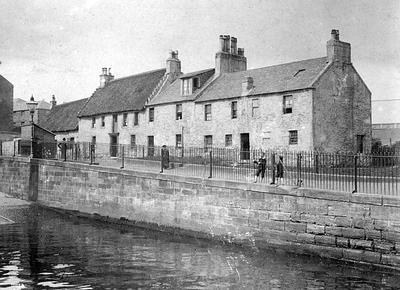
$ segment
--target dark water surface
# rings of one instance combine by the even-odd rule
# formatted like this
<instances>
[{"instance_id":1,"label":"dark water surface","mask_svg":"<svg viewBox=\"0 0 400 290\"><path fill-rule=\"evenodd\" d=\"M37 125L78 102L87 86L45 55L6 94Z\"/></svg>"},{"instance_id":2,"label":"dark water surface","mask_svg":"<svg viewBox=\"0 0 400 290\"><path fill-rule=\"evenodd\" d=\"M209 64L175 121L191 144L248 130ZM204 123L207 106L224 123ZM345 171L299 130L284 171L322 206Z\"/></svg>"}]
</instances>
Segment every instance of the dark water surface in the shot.
<instances>
[{"instance_id":1,"label":"dark water surface","mask_svg":"<svg viewBox=\"0 0 400 290\"><path fill-rule=\"evenodd\" d=\"M274 251L258 252L211 242L176 236L133 228L123 230L119 227L88 220L68 217L37 207L24 208L0 209L0 214L16 222L12 224L0 225L0 288L14 289L246 289L400 289L400 276L396 272L363 266L357 266L304 256L291 255Z\"/></svg>"}]
</instances>

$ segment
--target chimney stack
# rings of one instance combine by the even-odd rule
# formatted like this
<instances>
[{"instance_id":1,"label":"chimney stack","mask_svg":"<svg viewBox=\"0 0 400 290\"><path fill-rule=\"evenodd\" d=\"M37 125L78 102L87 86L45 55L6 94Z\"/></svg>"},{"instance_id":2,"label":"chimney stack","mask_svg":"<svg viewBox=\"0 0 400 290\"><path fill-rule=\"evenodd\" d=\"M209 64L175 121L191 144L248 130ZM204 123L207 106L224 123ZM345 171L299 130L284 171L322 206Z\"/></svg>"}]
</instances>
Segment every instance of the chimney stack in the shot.
<instances>
[{"instance_id":1,"label":"chimney stack","mask_svg":"<svg viewBox=\"0 0 400 290\"><path fill-rule=\"evenodd\" d=\"M339 40L339 30L333 29L332 28L331 34L331 38L327 43L327 55L328 61L333 62L338 62L346 64L351 64L351 47L350 43L347 43Z\"/></svg>"},{"instance_id":2,"label":"chimney stack","mask_svg":"<svg viewBox=\"0 0 400 290\"><path fill-rule=\"evenodd\" d=\"M244 54L244 48L237 48L237 38L233 37L229 35L220 35L219 38L220 50L216 54L215 60L216 64L215 68L217 76L223 73L227 73L247 70L247 60Z\"/></svg>"},{"instance_id":3,"label":"chimney stack","mask_svg":"<svg viewBox=\"0 0 400 290\"><path fill-rule=\"evenodd\" d=\"M50 103L51 103L51 109L56 106L57 102L56 101L55 95L52 95L52 99Z\"/></svg>"},{"instance_id":4,"label":"chimney stack","mask_svg":"<svg viewBox=\"0 0 400 290\"><path fill-rule=\"evenodd\" d=\"M100 77L100 84L99 88L104 88L107 84L108 83L114 79L114 77L111 73L111 68L108 68L108 71L106 67L103 67L102 70L102 74L98 77Z\"/></svg>"},{"instance_id":5,"label":"chimney stack","mask_svg":"<svg viewBox=\"0 0 400 290\"><path fill-rule=\"evenodd\" d=\"M168 75L170 82L172 82L176 79L182 74L181 69L181 63L179 59L178 58L178 50L173 51L171 49L169 57L166 62L166 74Z\"/></svg>"}]
</instances>

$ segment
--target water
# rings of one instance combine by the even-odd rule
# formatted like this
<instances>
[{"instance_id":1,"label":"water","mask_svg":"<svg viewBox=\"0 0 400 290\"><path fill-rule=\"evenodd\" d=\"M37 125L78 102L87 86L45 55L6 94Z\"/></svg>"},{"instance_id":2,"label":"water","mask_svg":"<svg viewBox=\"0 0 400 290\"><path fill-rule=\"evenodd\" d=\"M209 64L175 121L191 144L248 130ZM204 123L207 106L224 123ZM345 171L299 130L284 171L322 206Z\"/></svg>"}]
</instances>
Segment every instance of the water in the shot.
<instances>
[{"instance_id":1,"label":"water","mask_svg":"<svg viewBox=\"0 0 400 290\"><path fill-rule=\"evenodd\" d=\"M292 255L277 251L256 252L252 250L218 244L212 242L171 235L134 228L125 229L112 225L60 215L54 212L35 207L0 209L0 214L17 223L0 225L0 288L13 289L395 289L400 286L399 273L365 266L358 266L303 256Z\"/></svg>"}]
</instances>

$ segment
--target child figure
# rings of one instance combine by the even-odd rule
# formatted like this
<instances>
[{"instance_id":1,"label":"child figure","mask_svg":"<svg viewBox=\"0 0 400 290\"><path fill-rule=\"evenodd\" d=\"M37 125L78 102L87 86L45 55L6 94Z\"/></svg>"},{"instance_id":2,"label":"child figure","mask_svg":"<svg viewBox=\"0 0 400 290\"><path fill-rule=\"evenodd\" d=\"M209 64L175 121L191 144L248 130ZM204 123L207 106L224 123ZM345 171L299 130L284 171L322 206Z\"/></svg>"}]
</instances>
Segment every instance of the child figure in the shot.
<instances>
[{"instance_id":1,"label":"child figure","mask_svg":"<svg viewBox=\"0 0 400 290\"><path fill-rule=\"evenodd\" d=\"M276 166L276 171L277 185L283 185L283 179L285 167L283 163L283 156L279 156L279 158L278 162Z\"/></svg>"},{"instance_id":2,"label":"child figure","mask_svg":"<svg viewBox=\"0 0 400 290\"><path fill-rule=\"evenodd\" d=\"M256 171L254 183L256 183L258 178L261 172L261 180L263 180L265 175L266 167L266 161L265 154L266 153L262 152L262 156L260 157L258 161L254 160L254 163L257 164L257 171Z\"/></svg>"}]
</instances>

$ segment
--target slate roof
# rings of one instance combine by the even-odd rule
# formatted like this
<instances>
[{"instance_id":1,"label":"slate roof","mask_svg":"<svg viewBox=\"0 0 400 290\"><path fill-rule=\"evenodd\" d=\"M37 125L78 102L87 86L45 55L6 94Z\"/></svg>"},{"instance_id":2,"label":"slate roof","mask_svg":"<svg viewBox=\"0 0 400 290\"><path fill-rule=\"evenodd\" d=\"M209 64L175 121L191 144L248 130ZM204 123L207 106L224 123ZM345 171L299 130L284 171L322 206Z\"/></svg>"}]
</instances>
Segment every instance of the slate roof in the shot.
<instances>
[{"instance_id":1,"label":"slate roof","mask_svg":"<svg viewBox=\"0 0 400 290\"><path fill-rule=\"evenodd\" d=\"M61 104L53 107L50 112L45 123L41 125L51 132L60 132L73 131L78 130L78 115L79 111L83 108L88 99L89 98L84 98L86 99L82 99L75 101Z\"/></svg>"},{"instance_id":2,"label":"slate roof","mask_svg":"<svg viewBox=\"0 0 400 290\"><path fill-rule=\"evenodd\" d=\"M254 87L249 95L265 94L309 88L312 86L313 82L328 64L327 57L322 57L272 66L232 73L227 73L223 74L210 84L200 95L196 102L209 101L224 99L241 96L242 90L242 82L245 77L252 77Z\"/></svg>"},{"instance_id":3,"label":"slate roof","mask_svg":"<svg viewBox=\"0 0 400 290\"><path fill-rule=\"evenodd\" d=\"M162 90L157 96L152 99L148 105L154 105L170 103L178 102L191 101L195 100L202 90L207 87L208 84L211 80L215 72L215 68L210 68L212 69L207 69L193 72L182 75L171 84ZM192 95L184 96L181 95L181 79L186 78L193 77L196 76L201 76L203 83L199 89L195 91Z\"/></svg>"},{"instance_id":4,"label":"slate roof","mask_svg":"<svg viewBox=\"0 0 400 290\"><path fill-rule=\"evenodd\" d=\"M127 77L114 80L110 82L103 88L97 89L89 99L86 105L79 114L79 117L114 113L128 111L134 111L143 109L144 106L147 99L151 94L153 90L163 77L166 71L165 69L159 69Z\"/></svg>"}]
</instances>

